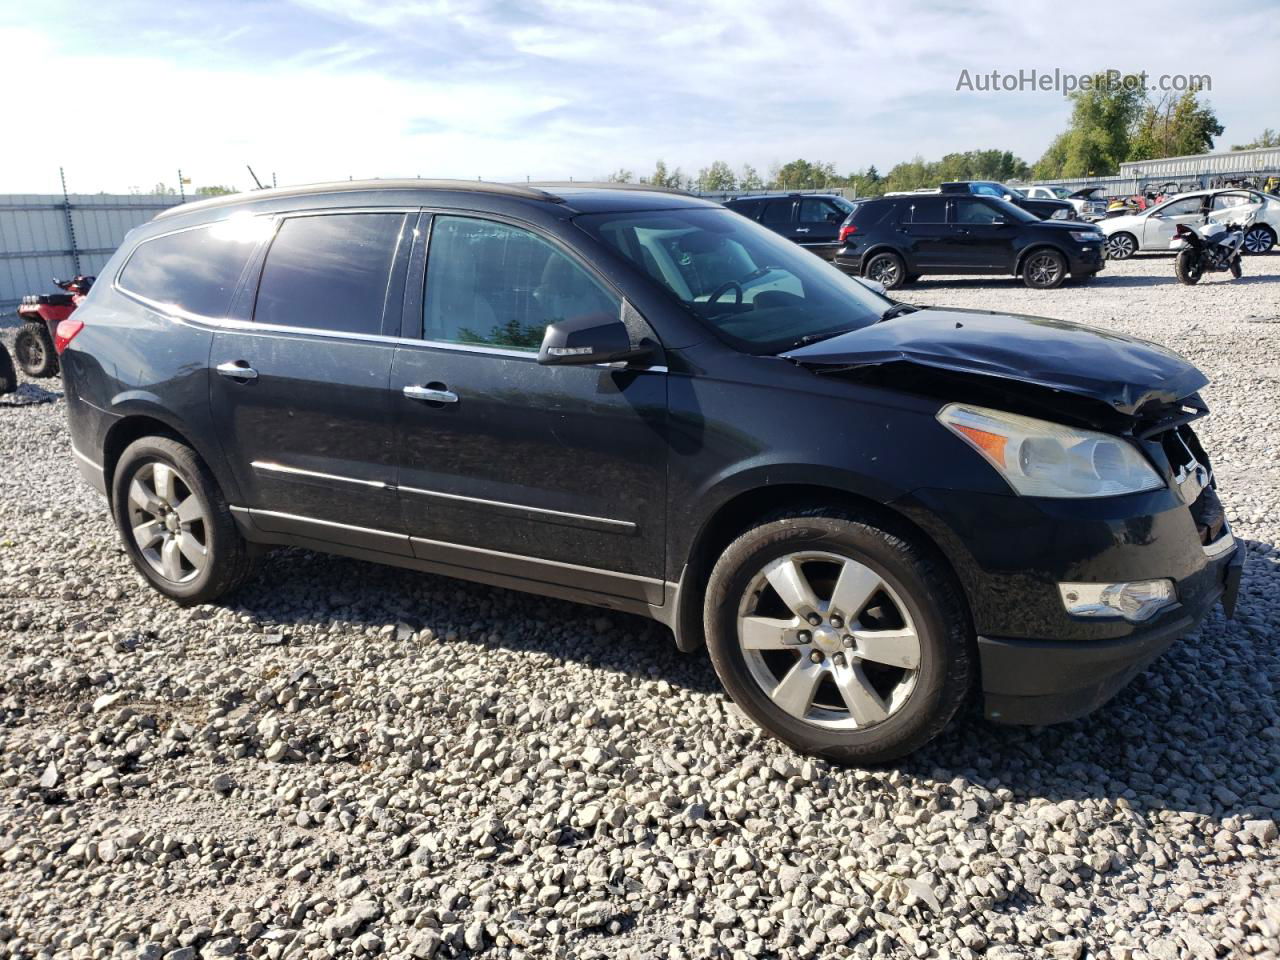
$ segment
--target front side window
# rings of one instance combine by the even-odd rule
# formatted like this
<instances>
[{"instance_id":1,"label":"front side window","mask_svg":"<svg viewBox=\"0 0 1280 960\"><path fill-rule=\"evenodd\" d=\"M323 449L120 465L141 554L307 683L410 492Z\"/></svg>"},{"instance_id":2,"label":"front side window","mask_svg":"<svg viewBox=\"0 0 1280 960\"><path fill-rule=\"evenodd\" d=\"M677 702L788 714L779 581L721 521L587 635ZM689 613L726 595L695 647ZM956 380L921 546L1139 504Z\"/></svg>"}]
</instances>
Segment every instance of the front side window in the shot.
<instances>
[{"instance_id":1,"label":"front side window","mask_svg":"<svg viewBox=\"0 0 1280 960\"><path fill-rule=\"evenodd\" d=\"M224 317L246 266L257 245L271 225L269 220L233 216L226 221L141 242L129 259L116 282L122 289L160 304L172 306L186 313L213 318Z\"/></svg>"},{"instance_id":2,"label":"front side window","mask_svg":"<svg viewBox=\"0 0 1280 960\"><path fill-rule=\"evenodd\" d=\"M723 209L692 208L584 215L573 222L632 262L689 312L733 346L748 353L769 354L875 323L891 304L784 237Z\"/></svg>"},{"instance_id":3,"label":"front side window","mask_svg":"<svg viewBox=\"0 0 1280 960\"><path fill-rule=\"evenodd\" d=\"M804 198L800 200L798 219L802 222L824 223L822 222L837 223L843 220L847 212L842 210L829 200L825 198Z\"/></svg>"},{"instance_id":4,"label":"front side window","mask_svg":"<svg viewBox=\"0 0 1280 960\"><path fill-rule=\"evenodd\" d=\"M1198 196L1173 201L1155 209L1152 212L1161 216L1170 217L1200 214L1202 208L1203 198Z\"/></svg>"},{"instance_id":5,"label":"front side window","mask_svg":"<svg viewBox=\"0 0 1280 960\"><path fill-rule=\"evenodd\" d=\"M954 218L956 223L973 225L993 223L1003 215L984 201L976 198L960 198L954 201Z\"/></svg>"},{"instance_id":6,"label":"front side window","mask_svg":"<svg viewBox=\"0 0 1280 960\"><path fill-rule=\"evenodd\" d=\"M382 333L382 318L392 267L406 220L402 213L359 213L302 216L284 219L268 251L259 285L253 319L258 323L369 335Z\"/></svg>"},{"instance_id":7,"label":"front side window","mask_svg":"<svg viewBox=\"0 0 1280 960\"><path fill-rule=\"evenodd\" d=\"M525 229L493 221L464 217L436 216L428 247L424 303L424 340L494 346L499 348L537 351L548 323L585 316L618 319L622 301L560 249Z\"/></svg>"}]
</instances>

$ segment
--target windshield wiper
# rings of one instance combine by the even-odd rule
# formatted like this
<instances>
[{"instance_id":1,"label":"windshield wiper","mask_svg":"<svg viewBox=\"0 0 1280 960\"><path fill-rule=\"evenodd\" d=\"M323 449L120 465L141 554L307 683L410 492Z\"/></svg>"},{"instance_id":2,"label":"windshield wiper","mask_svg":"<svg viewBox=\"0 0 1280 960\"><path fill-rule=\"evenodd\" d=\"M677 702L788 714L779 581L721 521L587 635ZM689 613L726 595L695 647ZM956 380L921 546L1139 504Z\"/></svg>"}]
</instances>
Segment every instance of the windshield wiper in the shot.
<instances>
[{"instance_id":1,"label":"windshield wiper","mask_svg":"<svg viewBox=\"0 0 1280 960\"><path fill-rule=\"evenodd\" d=\"M905 303L897 303L882 314L879 321L882 322L919 310L919 307Z\"/></svg>"},{"instance_id":2,"label":"windshield wiper","mask_svg":"<svg viewBox=\"0 0 1280 960\"><path fill-rule=\"evenodd\" d=\"M850 331L845 329L841 329L829 332L808 334L790 343L783 351L792 350L825 340L839 336Z\"/></svg>"}]
</instances>

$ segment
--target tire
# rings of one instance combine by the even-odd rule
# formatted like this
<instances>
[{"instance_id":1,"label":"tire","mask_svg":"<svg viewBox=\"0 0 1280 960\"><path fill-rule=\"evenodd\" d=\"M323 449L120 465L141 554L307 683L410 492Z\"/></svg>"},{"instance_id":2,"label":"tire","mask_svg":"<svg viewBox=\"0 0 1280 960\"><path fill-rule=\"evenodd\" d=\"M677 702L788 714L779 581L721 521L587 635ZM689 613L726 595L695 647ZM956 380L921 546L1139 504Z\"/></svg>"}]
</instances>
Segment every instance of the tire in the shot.
<instances>
[{"instance_id":1,"label":"tire","mask_svg":"<svg viewBox=\"0 0 1280 960\"><path fill-rule=\"evenodd\" d=\"M913 284L919 281L922 275L918 273L907 273L904 278L904 284Z\"/></svg>"},{"instance_id":2,"label":"tire","mask_svg":"<svg viewBox=\"0 0 1280 960\"><path fill-rule=\"evenodd\" d=\"M47 326L41 322L27 322L16 334L14 344L14 354L18 365L28 377L41 378L55 375L58 370L58 360L52 339L49 334Z\"/></svg>"},{"instance_id":3,"label":"tire","mask_svg":"<svg viewBox=\"0 0 1280 960\"><path fill-rule=\"evenodd\" d=\"M1054 289L1062 285L1067 275L1067 263L1065 257L1055 250L1046 248L1032 251L1023 262L1022 273L1024 283L1028 288L1044 290Z\"/></svg>"},{"instance_id":4,"label":"tire","mask_svg":"<svg viewBox=\"0 0 1280 960\"><path fill-rule=\"evenodd\" d=\"M1229 269L1231 274L1234 279L1240 279L1242 275L1242 268L1240 256L1236 256L1229 264Z\"/></svg>"},{"instance_id":5,"label":"tire","mask_svg":"<svg viewBox=\"0 0 1280 960\"><path fill-rule=\"evenodd\" d=\"M976 672L976 654L967 613L951 573L940 560L905 536L841 512L822 508L776 516L744 532L722 553L709 578L704 609L704 625L710 656L725 689L742 710L770 734L799 751L840 763L874 764L905 756L928 742L944 728L967 695ZM840 623L837 587L842 587L848 606L860 608L857 628ZM797 607L818 617L818 624L800 619ZM751 633L751 648L742 639Z\"/></svg>"},{"instance_id":6,"label":"tire","mask_svg":"<svg viewBox=\"0 0 1280 960\"><path fill-rule=\"evenodd\" d=\"M1202 275L1202 269L1199 258L1195 251L1189 248L1185 248L1178 253L1175 262L1175 274L1181 283L1191 285L1198 283Z\"/></svg>"},{"instance_id":7,"label":"tire","mask_svg":"<svg viewBox=\"0 0 1280 960\"><path fill-rule=\"evenodd\" d=\"M238 588L252 573L255 566L249 546L240 534L224 496L207 467L189 446L167 436L142 437L128 446L116 464L112 480L112 511L126 551L136 568L156 590L186 606L209 602Z\"/></svg>"},{"instance_id":8,"label":"tire","mask_svg":"<svg viewBox=\"0 0 1280 960\"><path fill-rule=\"evenodd\" d=\"M903 284L906 277L906 268L903 259L895 253L889 252L882 252L874 255L867 263L863 271L863 276L869 279L877 281L883 284L887 290L899 289Z\"/></svg>"},{"instance_id":9,"label":"tire","mask_svg":"<svg viewBox=\"0 0 1280 960\"><path fill-rule=\"evenodd\" d=\"M1125 260L1130 258L1137 252L1138 246L1137 239L1132 234L1123 231L1110 235L1107 239L1104 246L1104 250L1108 259L1119 260Z\"/></svg>"},{"instance_id":10,"label":"tire","mask_svg":"<svg viewBox=\"0 0 1280 960\"><path fill-rule=\"evenodd\" d=\"M1246 233L1243 240L1243 249L1246 254L1267 254L1276 243L1276 236L1273 230L1262 223L1251 227Z\"/></svg>"},{"instance_id":11,"label":"tire","mask_svg":"<svg viewBox=\"0 0 1280 960\"><path fill-rule=\"evenodd\" d=\"M11 356L4 344L0 342L0 395L11 393L17 389L17 376Z\"/></svg>"}]
</instances>

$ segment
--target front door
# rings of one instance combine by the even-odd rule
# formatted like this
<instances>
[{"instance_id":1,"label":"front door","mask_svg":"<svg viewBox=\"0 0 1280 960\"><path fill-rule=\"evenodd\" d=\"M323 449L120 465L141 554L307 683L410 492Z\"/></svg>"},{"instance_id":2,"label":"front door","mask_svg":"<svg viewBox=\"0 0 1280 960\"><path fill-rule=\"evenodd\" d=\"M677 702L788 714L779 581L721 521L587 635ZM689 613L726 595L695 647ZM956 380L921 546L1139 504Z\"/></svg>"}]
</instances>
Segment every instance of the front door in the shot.
<instances>
[{"instance_id":1,"label":"front door","mask_svg":"<svg viewBox=\"0 0 1280 960\"><path fill-rule=\"evenodd\" d=\"M1178 224L1185 223L1192 225L1199 225L1204 217L1205 196L1194 196L1170 202L1154 210L1144 218L1142 245L1145 249L1166 250L1174 236Z\"/></svg>"},{"instance_id":2,"label":"front door","mask_svg":"<svg viewBox=\"0 0 1280 960\"><path fill-rule=\"evenodd\" d=\"M1014 269L1014 238L1017 232L1012 224L1000 222L1006 218L1006 214L991 203L979 197L959 197L952 201L952 216L953 240L948 259L953 266L968 271L1012 273Z\"/></svg>"},{"instance_id":3,"label":"front door","mask_svg":"<svg viewBox=\"0 0 1280 960\"><path fill-rule=\"evenodd\" d=\"M797 204L797 216L794 239L803 246L808 247L826 259L830 259L838 245L839 228L847 215L831 199L822 197L801 197Z\"/></svg>"},{"instance_id":4,"label":"front door","mask_svg":"<svg viewBox=\"0 0 1280 960\"><path fill-rule=\"evenodd\" d=\"M388 390L394 347L382 335L388 302L397 324L410 238L403 211L295 216L283 219L267 251L250 323L218 330L212 343L210 393L221 440L247 506L263 528L303 534L346 526L394 532L399 525L393 442L394 405Z\"/></svg>"},{"instance_id":5,"label":"front door","mask_svg":"<svg viewBox=\"0 0 1280 960\"><path fill-rule=\"evenodd\" d=\"M548 322L589 314L618 316L624 305L618 295L555 242L525 227L480 217L436 215L431 227L422 297L406 296L406 337L422 338L397 348L390 382L395 403L401 512L415 554L425 560L611 595L660 603L663 597L666 481L666 369L645 370L597 365L543 366L535 358Z\"/></svg>"}]
</instances>

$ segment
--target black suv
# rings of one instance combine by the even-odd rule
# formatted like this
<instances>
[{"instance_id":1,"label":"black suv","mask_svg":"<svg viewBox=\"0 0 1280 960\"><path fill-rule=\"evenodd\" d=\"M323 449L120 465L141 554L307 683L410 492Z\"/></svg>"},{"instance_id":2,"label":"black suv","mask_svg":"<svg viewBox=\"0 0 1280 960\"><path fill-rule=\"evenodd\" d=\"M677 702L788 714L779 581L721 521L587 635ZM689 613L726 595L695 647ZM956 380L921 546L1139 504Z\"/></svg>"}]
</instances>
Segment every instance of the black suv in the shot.
<instances>
[{"instance_id":1,"label":"black suv","mask_svg":"<svg viewBox=\"0 0 1280 960\"><path fill-rule=\"evenodd\" d=\"M790 239L826 260L831 260L839 246L838 237L840 227L852 210L852 202L837 194L791 194L766 194L735 198L725 201L724 206Z\"/></svg>"},{"instance_id":2,"label":"black suv","mask_svg":"<svg viewBox=\"0 0 1280 960\"><path fill-rule=\"evenodd\" d=\"M1203 414L1203 374L1163 347L1067 323L974 311L910 308L877 295L759 225L704 200L649 190L378 180L266 191L175 207L129 234L78 311L58 326L73 454L84 476L106 496L128 557L153 588L183 604L211 602L242 584L269 545L289 544L629 611L665 622L685 651L705 643L727 690L748 714L790 745L841 761L878 761L904 754L935 736L975 685L992 719L1035 724L1077 716L1104 702L1156 653L1195 627L1221 597L1229 611L1241 568L1190 420Z\"/></svg>"},{"instance_id":3,"label":"black suv","mask_svg":"<svg viewBox=\"0 0 1280 960\"><path fill-rule=\"evenodd\" d=\"M953 181L941 183L940 192L948 194L958 193L1002 199L1011 203L1042 219L1076 219L1077 211L1074 205L1065 200L1027 197L1023 192L1007 185L992 181Z\"/></svg>"},{"instance_id":4,"label":"black suv","mask_svg":"<svg viewBox=\"0 0 1280 960\"><path fill-rule=\"evenodd\" d=\"M842 270L876 280L893 290L926 274L958 275L977 274L1020 276L1028 287L1047 289L1059 286L1069 274L1083 280L1103 269L1105 236L1097 226L1078 221L1043 220L1000 198L915 193L860 200L842 226L833 263Z\"/></svg>"}]
</instances>

